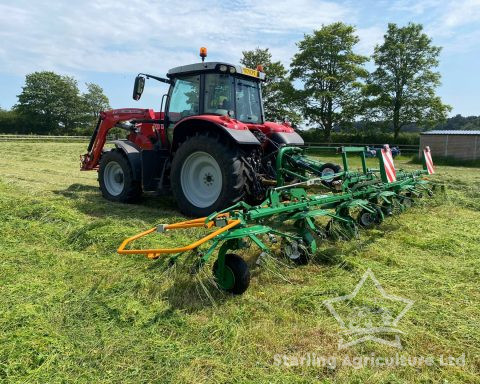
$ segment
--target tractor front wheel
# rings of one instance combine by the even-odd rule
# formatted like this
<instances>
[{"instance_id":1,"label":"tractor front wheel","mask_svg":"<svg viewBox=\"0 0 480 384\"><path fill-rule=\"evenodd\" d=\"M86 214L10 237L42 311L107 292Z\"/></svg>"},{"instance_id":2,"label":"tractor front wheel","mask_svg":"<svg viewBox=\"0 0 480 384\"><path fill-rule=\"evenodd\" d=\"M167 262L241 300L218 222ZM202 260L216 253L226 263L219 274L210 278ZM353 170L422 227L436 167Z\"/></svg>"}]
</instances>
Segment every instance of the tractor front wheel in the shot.
<instances>
[{"instance_id":1,"label":"tractor front wheel","mask_svg":"<svg viewBox=\"0 0 480 384\"><path fill-rule=\"evenodd\" d=\"M197 135L190 138L180 145L173 158L171 172L171 183L173 192L181 212L188 216L202 217L227 207L241 200L244 196L245 184L244 166L237 148L216 138L205 135Z\"/></svg>"},{"instance_id":2,"label":"tractor front wheel","mask_svg":"<svg viewBox=\"0 0 480 384\"><path fill-rule=\"evenodd\" d=\"M139 198L142 192L141 183L133 179L133 172L127 159L119 151L114 149L103 154L99 166L99 184L103 197L110 201L126 203L127 202L131 202Z\"/></svg>"}]
</instances>

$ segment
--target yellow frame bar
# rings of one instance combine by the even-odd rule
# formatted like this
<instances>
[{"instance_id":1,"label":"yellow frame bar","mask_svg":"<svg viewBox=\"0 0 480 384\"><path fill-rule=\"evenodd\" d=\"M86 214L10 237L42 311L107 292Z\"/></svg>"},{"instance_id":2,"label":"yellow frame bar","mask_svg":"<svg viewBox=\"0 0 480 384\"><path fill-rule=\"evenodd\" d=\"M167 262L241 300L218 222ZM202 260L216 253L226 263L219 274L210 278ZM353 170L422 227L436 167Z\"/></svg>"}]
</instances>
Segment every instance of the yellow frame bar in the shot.
<instances>
[{"instance_id":1,"label":"yellow frame bar","mask_svg":"<svg viewBox=\"0 0 480 384\"><path fill-rule=\"evenodd\" d=\"M238 219L232 220L228 219L229 215L227 214L217 216L217 218L227 218L227 225L211 233L195 242L183 247L171 248L145 249L146 250L138 249L125 250L125 247L130 243L138 239L156 231L158 227L154 227L148 230L135 235L124 240L117 251L120 254L145 254L148 258L153 259L158 258L162 254L174 254L192 250L196 248L215 237L232 228L242 222ZM163 229L167 230L182 229L196 227L203 227L210 228L216 224L212 221L206 222L207 217L166 225Z\"/></svg>"}]
</instances>

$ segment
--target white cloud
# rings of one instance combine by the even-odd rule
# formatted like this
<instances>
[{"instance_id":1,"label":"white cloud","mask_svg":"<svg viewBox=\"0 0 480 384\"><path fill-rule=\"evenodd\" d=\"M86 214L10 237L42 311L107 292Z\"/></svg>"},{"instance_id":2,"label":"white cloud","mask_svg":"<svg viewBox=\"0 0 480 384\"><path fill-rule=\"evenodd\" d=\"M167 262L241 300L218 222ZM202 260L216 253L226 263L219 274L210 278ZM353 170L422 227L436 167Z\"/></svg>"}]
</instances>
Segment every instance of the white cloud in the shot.
<instances>
[{"instance_id":1,"label":"white cloud","mask_svg":"<svg viewBox=\"0 0 480 384\"><path fill-rule=\"evenodd\" d=\"M480 21L480 0L465 0L451 3L444 15L443 20L445 27L449 28L453 28L467 24L474 23Z\"/></svg>"},{"instance_id":2,"label":"white cloud","mask_svg":"<svg viewBox=\"0 0 480 384\"><path fill-rule=\"evenodd\" d=\"M395 12L402 12L410 15L412 21L416 22L417 19L421 19L426 26L427 31L436 36L445 36L456 35L461 27L469 25L476 29L480 29L480 0L465 0L449 1L427 0L397 0L392 3L391 10Z\"/></svg>"},{"instance_id":3,"label":"white cloud","mask_svg":"<svg viewBox=\"0 0 480 384\"><path fill-rule=\"evenodd\" d=\"M368 56L372 54L375 46L382 43L383 39L383 35L385 34L385 29L379 26L373 26L368 28L361 28L357 29L357 34L360 39L358 46L358 52L364 55Z\"/></svg>"},{"instance_id":4,"label":"white cloud","mask_svg":"<svg viewBox=\"0 0 480 384\"><path fill-rule=\"evenodd\" d=\"M437 17L426 25L426 33L433 37L435 42L443 47L443 53L450 55L474 51L480 49L480 0L461 0L447 5L437 12Z\"/></svg>"},{"instance_id":5,"label":"white cloud","mask_svg":"<svg viewBox=\"0 0 480 384\"><path fill-rule=\"evenodd\" d=\"M421 15L428 11L428 12L435 8L442 7L446 6L441 1L437 0L398 0L391 3L391 7L392 11L397 12L397 11L410 13L414 15Z\"/></svg>"},{"instance_id":6,"label":"white cloud","mask_svg":"<svg viewBox=\"0 0 480 384\"><path fill-rule=\"evenodd\" d=\"M157 3L146 0L85 0L78 3L42 1L31 2L24 0L17 1L15 6L2 4L6 0L0 0L0 37L5 54L0 51L0 72L22 75L33 70L49 69L61 72L93 71L117 73L143 71L165 72L169 67L198 60L197 48L205 44L208 48L212 59L238 61L242 50L258 46L271 47L272 51L281 51L288 45L290 54L296 49L292 37L348 16L349 12L347 8L329 1L300 0L293 5L291 1L281 0L274 3L264 0L247 0L224 3L199 2L193 0L173 1Z\"/></svg>"}]
</instances>

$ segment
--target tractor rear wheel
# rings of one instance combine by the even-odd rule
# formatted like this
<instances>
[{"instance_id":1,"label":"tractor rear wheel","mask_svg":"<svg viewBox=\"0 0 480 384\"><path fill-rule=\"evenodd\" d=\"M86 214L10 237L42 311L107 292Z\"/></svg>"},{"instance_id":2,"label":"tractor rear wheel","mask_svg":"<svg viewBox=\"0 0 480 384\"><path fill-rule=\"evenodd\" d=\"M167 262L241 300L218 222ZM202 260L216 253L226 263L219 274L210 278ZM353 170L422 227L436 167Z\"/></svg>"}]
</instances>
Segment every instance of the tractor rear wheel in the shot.
<instances>
[{"instance_id":1,"label":"tractor rear wheel","mask_svg":"<svg viewBox=\"0 0 480 384\"><path fill-rule=\"evenodd\" d=\"M141 183L133 179L133 172L127 159L116 149L103 153L99 166L99 184L103 197L110 201L127 203L125 202L131 202L139 198L142 192Z\"/></svg>"},{"instance_id":2,"label":"tractor rear wheel","mask_svg":"<svg viewBox=\"0 0 480 384\"><path fill-rule=\"evenodd\" d=\"M244 195L246 181L244 171L244 167L238 149L216 138L205 135L198 135L189 138L180 145L173 158L171 172L171 183L173 192L181 212L188 216L200 217L225 208L241 200Z\"/></svg>"}]
</instances>

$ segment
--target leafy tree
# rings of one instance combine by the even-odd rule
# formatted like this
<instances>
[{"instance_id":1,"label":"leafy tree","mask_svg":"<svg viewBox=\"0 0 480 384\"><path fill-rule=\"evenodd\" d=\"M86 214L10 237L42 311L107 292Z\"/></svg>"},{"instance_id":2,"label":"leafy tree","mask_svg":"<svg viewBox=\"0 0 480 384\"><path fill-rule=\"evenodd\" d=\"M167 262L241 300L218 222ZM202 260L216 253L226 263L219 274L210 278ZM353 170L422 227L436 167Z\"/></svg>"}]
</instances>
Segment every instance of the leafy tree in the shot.
<instances>
[{"instance_id":1,"label":"leafy tree","mask_svg":"<svg viewBox=\"0 0 480 384\"><path fill-rule=\"evenodd\" d=\"M329 140L333 125L347 122L351 123L359 112L360 93L362 86L360 80L367 77L367 72L363 66L368 58L354 53L353 48L360 40L355 34L355 28L340 22L331 24L323 26L309 35L305 35L303 40L298 43L299 52L295 54L291 64L291 76L293 80L300 79L303 83L303 89L297 92L298 99L301 103L304 115L311 123L320 125L323 129L325 138Z\"/></svg>"},{"instance_id":2,"label":"leafy tree","mask_svg":"<svg viewBox=\"0 0 480 384\"><path fill-rule=\"evenodd\" d=\"M62 76L53 72L45 71L40 72L35 72L26 76L25 84L20 95L18 95L18 103L14 109L27 120L32 124L32 131L39 133L65 133L72 132L75 126L81 118L82 110L82 105L76 80L68 76Z\"/></svg>"},{"instance_id":3,"label":"leafy tree","mask_svg":"<svg viewBox=\"0 0 480 384\"><path fill-rule=\"evenodd\" d=\"M87 89L87 93L83 94L82 96L85 107L85 111L94 121L98 118L100 110L101 111L110 109L109 99L103 92L103 88L94 83L86 83Z\"/></svg>"},{"instance_id":4,"label":"leafy tree","mask_svg":"<svg viewBox=\"0 0 480 384\"><path fill-rule=\"evenodd\" d=\"M285 118L295 124L301 123L301 117L295 109L293 98L294 89L291 82L288 77L288 72L280 61L272 62L272 56L268 48L262 49L257 47L255 50L245 51L242 52L243 56L239 63L250 68L256 68L261 64L266 75L266 80L262 85L262 94L266 120L271 121L283 121Z\"/></svg>"},{"instance_id":5,"label":"leafy tree","mask_svg":"<svg viewBox=\"0 0 480 384\"><path fill-rule=\"evenodd\" d=\"M16 111L12 110L6 110L0 107L0 133L6 133L15 134L28 133L27 129L29 124L21 118Z\"/></svg>"},{"instance_id":6,"label":"leafy tree","mask_svg":"<svg viewBox=\"0 0 480 384\"><path fill-rule=\"evenodd\" d=\"M403 28L391 23L385 35L383 44L375 46L373 57L376 67L369 80L368 89L369 94L373 96L371 105L380 120L389 121L393 125L394 137L397 138L402 128L406 125L413 123L430 126L445 120L451 107L442 103L441 98L435 95L435 90L440 84L440 74L433 69L439 65L440 47L433 46L430 38L424 33L422 25L410 23Z\"/></svg>"},{"instance_id":7,"label":"leafy tree","mask_svg":"<svg viewBox=\"0 0 480 384\"><path fill-rule=\"evenodd\" d=\"M81 95L82 105L82 118L78 123L73 133L80 135L91 135L93 127L96 123L98 119L100 110L101 111L110 109L109 98L103 93L103 89L98 85L94 83L86 83L87 88L87 92ZM113 133L118 133L114 127Z\"/></svg>"}]
</instances>

